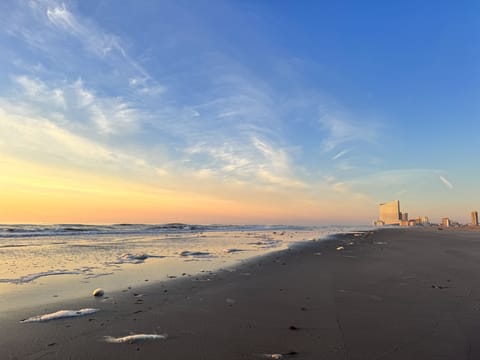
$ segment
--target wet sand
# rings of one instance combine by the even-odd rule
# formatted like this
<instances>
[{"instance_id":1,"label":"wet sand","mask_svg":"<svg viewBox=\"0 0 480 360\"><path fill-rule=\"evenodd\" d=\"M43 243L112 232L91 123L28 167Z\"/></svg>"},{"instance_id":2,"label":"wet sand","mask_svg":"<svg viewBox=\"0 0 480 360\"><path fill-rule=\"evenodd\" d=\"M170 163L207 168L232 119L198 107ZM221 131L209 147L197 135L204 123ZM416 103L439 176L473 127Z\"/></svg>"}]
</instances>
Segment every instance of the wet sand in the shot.
<instances>
[{"instance_id":1,"label":"wet sand","mask_svg":"<svg viewBox=\"0 0 480 360\"><path fill-rule=\"evenodd\" d=\"M107 300L96 299L88 294L76 300L34 309L26 309L0 314L0 346L2 359L259 359L272 358L297 359L480 359L480 344L477 340L480 328L480 231L441 231L435 228L400 228L382 230L360 236L347 235L321 242L312 241L305 245L250 261L232 271L221 271L176 279L168 283L148 285L142 288L126 288L120 293L106 293ZM58 311L59 309L99 308L99 312L82 317L56 320L43 323L19 323L23 318ZM168 338L132 343L109 343L104 340L106 336L120 337L138 333L155 334L168 334ZM271 354L284 354L276 357Z\"/></svg>"}]
</instances>

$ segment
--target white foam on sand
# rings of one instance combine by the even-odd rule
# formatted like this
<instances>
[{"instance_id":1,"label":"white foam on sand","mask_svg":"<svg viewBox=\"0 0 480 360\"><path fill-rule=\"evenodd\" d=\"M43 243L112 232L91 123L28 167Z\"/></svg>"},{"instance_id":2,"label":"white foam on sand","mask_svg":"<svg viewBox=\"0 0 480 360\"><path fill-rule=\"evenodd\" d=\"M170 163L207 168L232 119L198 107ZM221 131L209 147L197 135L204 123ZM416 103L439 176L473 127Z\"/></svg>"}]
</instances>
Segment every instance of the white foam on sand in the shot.
<instances>
[{"instance_id":1,"label":"white foam on sand","mask_svg":"<svg viewBox=\"0 0 480 360\"><path fill-rule=\"evenodd\" d=\"M136 264L143 263L149 256L146 254L136 254L124 253L126 254L122 254L119 259L119 263L131 263Z\"/></svg>"},{"instance_id":2,"label":"white foam on sand","mask_svg":"<svg viewBox=\"0 0 480 360\"><path fill-rule=\"evenodd\" d=\"M35 280L42 277L58 275L77 275L83 273L80 271L54 270L51 270L49 271L42 272L26 275L18 278L4 279L0 279L0 283L1 283L24 284Z\"/></svg>"},{"instance_id":3,"label":"white foam on sand","mask_svg":"<svg viewBox=\"0 0 480 360\"><path fill-rule=\"evenodd\" d=\"M107 266L111 265L132 264L139 264L144 263L146 259L153 258L163 258L166 256L158 255L152 255L141 253L143 254L138 254L124 253L118 257L116 261L103 263Z\"/></svg>"},{"instance_id":4,"label":"white foam on sand","mask_svg":"<svg viewBox=\"0 0 480 360\"><path fill-rule=\"evenodd\" d=\"M106 273L93 274L86 276L85 279L94 279L104 276L106 276L114 274L113 272L110 272Z\"/></svg>"},{"instance_id":5,"label":"white foam on sand","mask_svg":"<svg viewBox=\"0 0 480 360\"><path fill-rule=\"evenodd\" d=\"M79 310L60 310L53 313L34 316L24 320L19 321L22 323L43 322L65 318L78 317L96 313L100 309L88 308L84 308Z\"/></svg>"},{"instance_id":6,"label":"white foam on sand","mask_svg":"<svg viewBox=\"0 0 480 360\"><path fill-rule=\"evenodd\" d=\"M115 261L107 262L104 263L105 266L115 265L130 264L140 264L146 262L144 261L150 257L150 256L146 254L137 254L125 253L119 256L118 256L116 260Z\"/></svg>"},{"instance_id":7,"label":"white foam on sand","mask_svg":"<svg viewBox=\"0 0 480 360\"><path fill-rule=\"evenodd\" d=\"M116 337L108 336L104 337L104 341L111 343L135 343L148 340L160 340L167 339L168 335L166 334L160 334L162 335L154 334L134 334L126 336L115 338Z\"/></svg>"},{"instance_id":8,"label":"white foam on sand","mask_svg":"<svg viewBox=\"0 0 480 360\"><path fill-rule=\"evenodd\" d=\"M258 248L263 249L268 249L278 247L283 242L280 240L266 239L264 240L260 240L256 242L250 242L246 244L250 245L254 245Z\"/></svg>"}]
</instances>

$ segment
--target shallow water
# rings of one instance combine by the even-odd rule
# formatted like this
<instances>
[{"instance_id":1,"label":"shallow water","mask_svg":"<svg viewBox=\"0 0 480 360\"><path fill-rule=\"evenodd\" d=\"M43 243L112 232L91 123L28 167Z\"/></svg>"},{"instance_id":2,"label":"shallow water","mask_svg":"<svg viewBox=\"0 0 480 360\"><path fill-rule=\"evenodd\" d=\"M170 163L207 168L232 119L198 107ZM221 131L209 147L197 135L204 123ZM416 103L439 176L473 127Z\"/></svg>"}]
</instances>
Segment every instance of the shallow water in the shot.
<instances>
[{"instance_id":1,"label":"shallow water","mask_svg":"<svg viewBox=\"0 0 480 360\"><path fill-rule=\"evenodd\" d=\"M100 287L109 292L126 288L183 276L191 276L203 272L209 272L224 268L231 269L234 265L253 257L286 248L300 242L323 239L331 234L367 230L368 228L353 227L243 226L204 226L180 224L156 225L124 225L105 226L77 225L0 225L0 312L11 309L48 303L53 301L91 296L93 289Z\"/></svg>"}]
</instances>

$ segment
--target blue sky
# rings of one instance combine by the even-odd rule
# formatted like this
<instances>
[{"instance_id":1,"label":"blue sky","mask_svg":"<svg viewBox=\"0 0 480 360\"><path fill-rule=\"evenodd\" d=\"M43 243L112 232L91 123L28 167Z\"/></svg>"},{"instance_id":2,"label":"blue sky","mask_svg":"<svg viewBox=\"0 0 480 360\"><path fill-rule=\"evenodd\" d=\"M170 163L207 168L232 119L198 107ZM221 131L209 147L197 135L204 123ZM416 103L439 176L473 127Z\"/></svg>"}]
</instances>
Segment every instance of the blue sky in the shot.
<instances>
[{"instance_id":1,"label":"blue sky","mask_svg":"<svg viewBox=\"0 0 480 360\"><path fill-rule=\"evenodd\" d=\"M478 159L480 72L480 3L472 1L458 3L435 1L414 2L350 1L49 1L4 1L0 3L0 147L4 192L42 193L47 189L68 198L78 190L90 196L109 189L97 183L126 182L133 188L167 192L181 204L198 195L202 200L183 211L179 204L171 216L135 217L138 221L234 222L365 223L377 216L377 203L398 198L412 216L426 215L436 220L445 215L466 222L469 212L480 207L476 179L480 178ZM129 221L128 213L143 211L141 207L129 208L127 201L121 217L89 218L85 213L74 221ZM148 212L166 214L171 203L157 193ZM21 219L20 215L10 221L54 221L56 217ZM81 185L66 173L92 176ZM15 180L26 174L30 180L20 184ZM34 177L43 168L42 182Z\"/></svg>"}]
</instances>

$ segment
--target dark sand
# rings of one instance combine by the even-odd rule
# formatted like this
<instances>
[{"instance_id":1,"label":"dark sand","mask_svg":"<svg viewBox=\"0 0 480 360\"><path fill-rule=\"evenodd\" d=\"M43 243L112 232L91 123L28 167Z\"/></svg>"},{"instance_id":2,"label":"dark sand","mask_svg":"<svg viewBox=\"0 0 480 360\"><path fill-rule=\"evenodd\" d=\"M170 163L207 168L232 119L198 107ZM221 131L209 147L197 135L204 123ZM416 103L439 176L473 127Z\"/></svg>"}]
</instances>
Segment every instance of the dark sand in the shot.
<instances>
[{"instance_id":1,"label":"dark sand","mask_svg":"<svg viewBox=\"0 0 480 360\"><path fill-rule=\"evenodd\" d=\"M265 359L265 354L282 353L285 359L480 359L480 231L440 231L436 229L404 229L382 230L362 237L344 236L325 242L311 242L303 247L270 255L243 265L234 272L222 271L197 277L187 277L161 285L152 285L143 289L129 289L117 294L109 294L111 302L102 302L88 295L74 302L51 305L47 308L28 309L0 315L0 359ZM102 309L98 313L81 318L57 320L45 323L18 323L22 318L63 309L78 309L85 307L96 307ZM103 341L104 336L124 336L133 333L168 333L168 339L147 341L134 344L111 344ZM335 250L341 244L345 250Z\"/></svg>"}]
</instances>

